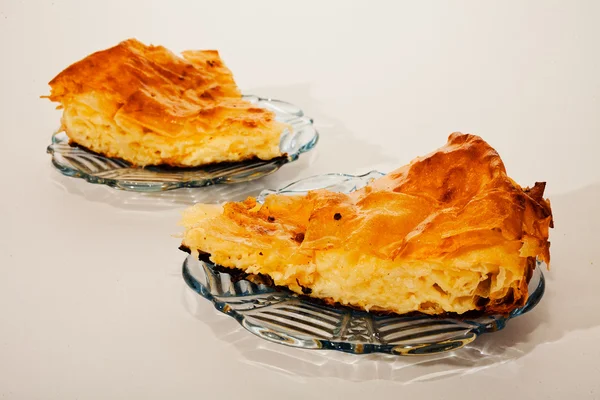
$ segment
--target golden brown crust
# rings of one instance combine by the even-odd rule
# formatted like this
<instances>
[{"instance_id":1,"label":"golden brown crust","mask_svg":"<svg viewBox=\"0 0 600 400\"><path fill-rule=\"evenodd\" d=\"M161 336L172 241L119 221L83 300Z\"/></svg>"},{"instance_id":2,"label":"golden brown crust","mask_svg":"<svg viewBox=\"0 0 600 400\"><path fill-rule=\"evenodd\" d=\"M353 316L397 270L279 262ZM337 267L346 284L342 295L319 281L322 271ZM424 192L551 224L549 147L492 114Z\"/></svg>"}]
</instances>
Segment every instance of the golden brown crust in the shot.
<instances>
[{"instance_id":1,"label":"golden brown crust","mask_svg":"<svg viewBox=\"0 0 600 400\"><path fill-rule=\"evenodd\" d=\"M231 73L219 56L218 51L184 51L181 58L161 46L147 46L134 39L128 39L111 48L94 53L68 67L50 82L51 94L47 97L52 101L59 102L65 110L63 117L63 129L72 140L97 152L112 157L120 157L136 165L168 164L175 166L194 166L212 162L237 161L254 157L269 159L280 155L278 138L286 126L275 121L273 113L243 100ZM216 141L229 135L237 135L232 142ZM248 143L256 148L244 148L243 143ZM202 147L209 149L209 154L202 153ZM219 154L220 147L225 154Z\"/></svg>"},{"instance_id":2,"label":"golden brown crust","mask_svg":"<svg viewBox=\"0 0 600 400\"><path fill-rule=\"evenodd\" d=\"M188 218L184 245L212 254L210 259L222 265L271 275L277 285L283 285L300 294L304 287L312 290L312 296L361 308L392 312L418 311L433 314L479 310L488 313L506 313L524 304L528 296L527 285L537 258L550 263L548 234L553 224L550 202L543 198L544 183L524 190L507 175L504 165L496 151L478 136L453 133L444 147L393 172L350 194L334 193L324 190L311 191L307 196L268 196L262 207L251 198L243 202L224 204L222 213L201 216L192 210ZM406 308L380 293L393 285L403 290L404 285L390 276L412 284L421 284L425 281L438 292L429 297L441 299L439 303L428 300ZM266 255L276 254L274 263L270 257L263 262L241 256L234 260L223 257L230 249L221 243L230 242L247 249L262 249ZM380 301L388 302L383 306L342 290L330 296L333 279L337 287L345 288L358 276L362 277L351 287L372 290ZM386 282L381 288L369 279L380 279ZM329 267L339 259L348 265ZM447 308L442 307L442 300L450 298ZM470 290L463 290L465 285L472 285Z\"/></svg>"},{"instance_id":3,"label":"golden brown crust","mask_svg":"<svg viewBox=\"0 0 600 400\"><path fill-rule=\"evenodd\" d=\"M161 46L147 46L134 39L128 39L111 48L96 52L69 66L49 82L51 93L49 97L50 101L63 102L67 97L94 91L108 93L119 103L124 105L133 100L131 110L145 106L138 100L144 95L155 98L154 102L164 108L159 112L178 118L188 116L200 109L203 103L211 105L210 96L227 97L241 97L230 72L220 59L217 51L186 51L183 59ZM130 99L133 94L138 96Z\"/></svg>"},{"instance_id":4,"label":"golden brown crust","mask_svg":"<svg viewBox=\"0 0 600 400\"><path fill-rule=\"evenodd\" d=\"M373 183L372 189L389 191L426 199L425 212L429 217L410 231L399 246L393 250L389 257L407 256L425 258L445 255L470 245L491 245L499 241L518 241L536 240L523 256L539 256L546 264L550 262L548 235L548 228L554 225L549 201L543 198L545 183L538 183L532 188L523 189L507 175L503 162L497 152L479 136L453 133L444 147L389 174Z\"/></svg>"}]
</instances>

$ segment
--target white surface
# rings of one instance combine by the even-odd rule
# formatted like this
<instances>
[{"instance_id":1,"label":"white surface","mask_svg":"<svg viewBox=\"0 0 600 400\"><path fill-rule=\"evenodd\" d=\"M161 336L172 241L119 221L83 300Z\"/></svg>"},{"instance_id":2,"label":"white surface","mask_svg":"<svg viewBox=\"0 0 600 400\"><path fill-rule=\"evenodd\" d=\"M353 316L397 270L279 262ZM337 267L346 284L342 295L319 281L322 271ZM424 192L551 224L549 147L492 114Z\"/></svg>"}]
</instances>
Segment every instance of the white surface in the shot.
<instances>
[{"instance_id":1,"label":"white surface","mask_svg":"<svg viewBox=\"0 0 600 400\"><path fill-rule=\"evenodd\" d=\"M429 398L470 398L487 393L488 398L600 398L600 111L600 1L464 2L321 2L311 1L229 2L55 1L32 2L4 1L0 3L1 80L0 103L1 164L0 297L0 399L172 399L231 398L243 391L247 398ZM513 321L504 331L479 339L473 347L438 358L361 357L327 352L308 352L269 344L239 329L234 321L215 312L207 301L200 301L186 288L179 274L184 255L177 250L178 213L189 201L235 198L306 176L332 171L357 172L396 167L443 144L450 132L458 130L480 134L500 152L512 176L523 185L545 179L557 222L552 234L552 263L546 297L532 313ZM45 148L60 116L48 101L37 98L48 91L47 82L64 67L89 53L131 36L175 49L218 48L245 92L280 98L298 104L314 117L323 137L316 151L260 182L244 186L168 194L167 199L123 193L60 176L51 167Z\"/></svg>"}]
</instances>

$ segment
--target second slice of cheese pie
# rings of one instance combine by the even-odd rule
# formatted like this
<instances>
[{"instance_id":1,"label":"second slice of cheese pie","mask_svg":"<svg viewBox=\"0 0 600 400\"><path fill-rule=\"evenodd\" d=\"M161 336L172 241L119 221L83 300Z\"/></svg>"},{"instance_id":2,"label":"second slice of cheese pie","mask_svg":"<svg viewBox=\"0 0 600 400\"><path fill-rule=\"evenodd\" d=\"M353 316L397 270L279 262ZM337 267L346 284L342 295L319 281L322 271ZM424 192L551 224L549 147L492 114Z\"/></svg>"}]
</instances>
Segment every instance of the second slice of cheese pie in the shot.
<instances>
[{"instance_id":1,"label":"second slice of cheese pie","mask_svg":"<svg viewBox=\"0 0 600 400\"><path fill-rule=\"evenodd\" d=\"M275 284L325 301L363 309L399 313L420 312L428 314L461 313L476 310L488 313L507 313L524 304L528 296L528 282L538 259L549 263L549 229L553 223L550 205L543 197L545 184L537 183L531 188L523 189L509 177L497 152L478 136L454 133L444 147L372 182L367 186L349 194L315 190L304 196L269 195L261 205L253 198L220 206L198 204L186 211L183 220L186 229L182 245L188 249L209 255L211 261L221 266L269 276Z\"/></svg>"}]
</instances>

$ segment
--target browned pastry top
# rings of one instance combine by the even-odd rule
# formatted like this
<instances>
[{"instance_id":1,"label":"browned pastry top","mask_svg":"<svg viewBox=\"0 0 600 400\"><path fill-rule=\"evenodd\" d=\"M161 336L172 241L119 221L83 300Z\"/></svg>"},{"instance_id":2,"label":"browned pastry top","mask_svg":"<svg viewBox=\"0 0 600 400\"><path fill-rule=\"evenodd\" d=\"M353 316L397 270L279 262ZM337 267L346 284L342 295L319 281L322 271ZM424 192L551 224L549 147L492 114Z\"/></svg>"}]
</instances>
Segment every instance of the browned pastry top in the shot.
<instances>
[{"instance_id":1,"label":"browned pastry top","mask_svg":"<svg viewBox=\"0 0 600 400\"><path fill-rule=\"evenodd\" d=\"M328 249L337 248L358 249L385 259L409 258L422 260L441 257L451 257L473 248L513 242L521 246L521 257L537 256L546 262L550 262L548 235L553 223L549 201L543 198L545 183L536 183L534 187L523 189L507 175L504 165L496 151L478 136L453 132L445 146L392 172L351 194L335 193L324 190L316 190L303 197L268 196L264 205L257 212L255 199L249 199L242 203L226 203L224 213L227 217L238 220L253 235L269 236L275 230L285 227L302 249ZM279 221L279 225L270 223L268 218Z\"/></svg>"},{"instance_id":2,"label":"browned pastry top","mask_svg":"<svg viewBox=\"0 0 600 400\"><path fill-rule=\"evenodd\" d=\"M549 228L553 226L550 204L543 196L545 183L536 183L534 187L523 189L507 175L504 165L496 151L478 136L453 132L445 146L394 171L349 194L320 190L311 191L305 196L269 195L262 206L252 197L243 202L226 203L221 212L199 205L189 210L183 220L187 228L183 244L211 255L211 260L227 267L272 275L277 285L284 285L299 293L306 288L312 289L314 297L383 310L403 310L401 303L390 306L369 305L367 293L386 293L386 288L377 289L376 278L391 284L386 277L415 268L414 276L423 276L420 271L436 270L437 282L444 283L452 293L461 292L461 282L477 285L479 276L494 277L480 283L471 295L474 309L504 313L524 304L528 296L527 285L537 258L549 263ZM330 284L345 288L347 279L356 280L356 287L365 291L365 300L343 300L350 295L343 291L332 291ZM503 270L510 275L506 283ZM486 300L478 304L479 295Z\"/></svg>"},{"instance_id":3,"label":"browned pastry top","mask_svg":"<svg viewBox=\"0 0 600 400\"><path fill-rule=\"evenodd\" d=\"M100 93L111 101L102 105L110 104L113 117L118 111L118 118L132 120L156 133L171 137L195 133L193 129L186 128L186 123L193 122L196 130L203 128L202 121L208 126L219 120L242 118L245 125L250 128L267 125L273 118L273 113L243 101L230 71L221 60L217 51L184 51L180 57L161 46L148 46L134 39L128 39L111 48L94 53L66 68L49 83L51 87L50 100L66 104L73 98L86 93Z\"/></svg>"}]
</instances>

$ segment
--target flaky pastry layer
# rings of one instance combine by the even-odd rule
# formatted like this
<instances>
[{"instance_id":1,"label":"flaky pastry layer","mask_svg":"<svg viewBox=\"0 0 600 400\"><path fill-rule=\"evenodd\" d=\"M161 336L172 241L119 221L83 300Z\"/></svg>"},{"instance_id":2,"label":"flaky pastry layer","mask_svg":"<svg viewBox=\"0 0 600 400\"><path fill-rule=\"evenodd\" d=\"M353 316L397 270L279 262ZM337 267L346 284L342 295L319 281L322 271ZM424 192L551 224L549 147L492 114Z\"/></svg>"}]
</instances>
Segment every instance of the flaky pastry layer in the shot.
<instances>
[{"instance_id":1,"label":"flaky pastry layer","mask_svg":"<svg viewBox=\"0 0 600 400\"><path fill-rule=\"evenodd\" d=\"M231 73L215 51L185 51L180 58L161 46L147 46L131 38L112 48L95 53L68 67L50 82L51 89L50 100L60 103L60 107L64 109L61 129L65 131L72 141L103 155L120 158L139 166L163 164L186 167L221 162L231 162L254 158L268 160L282 155L279 146L281 134L288 126L275 120L273 113L243 100Z\"/></svg>"},{"instance_id":2,"label":"flaky pastry layer","mask_svg":"<svg viewBox=\"0 0 600 400\"><path fill-rule=\"evenodd\" d=\"M548 235L553 222L549 202L543 198L544 184L539 182L531 189L523 189L507 176L504 165L495 150L478 136L453 133L444 147L374 181L364 188L349 194L335 193L324 190L311 191L305 196L270 195L262 206L253 197L239 203L228 203L223 206L197 205L186 211L183 220L185 228L183 246L210 255L210 260L222 266L270 276L276 284L326 301L370 310L387 311L402 314L416 311L429 314L460 313L475 310L491 313L506 313L524 304L528 296L527 285L537 259L550 262Z\"/></svg>"}]
</instances>

